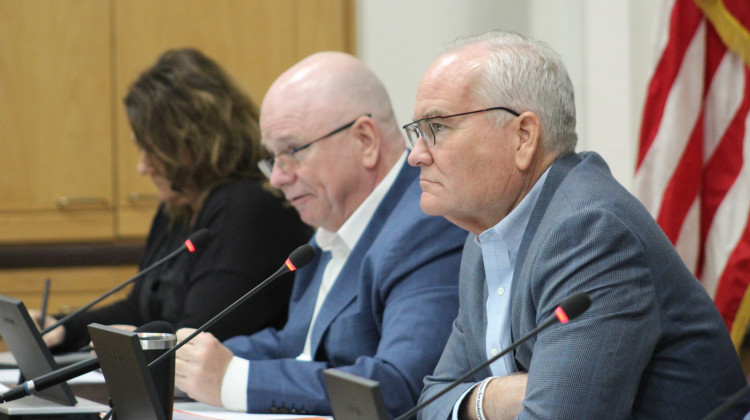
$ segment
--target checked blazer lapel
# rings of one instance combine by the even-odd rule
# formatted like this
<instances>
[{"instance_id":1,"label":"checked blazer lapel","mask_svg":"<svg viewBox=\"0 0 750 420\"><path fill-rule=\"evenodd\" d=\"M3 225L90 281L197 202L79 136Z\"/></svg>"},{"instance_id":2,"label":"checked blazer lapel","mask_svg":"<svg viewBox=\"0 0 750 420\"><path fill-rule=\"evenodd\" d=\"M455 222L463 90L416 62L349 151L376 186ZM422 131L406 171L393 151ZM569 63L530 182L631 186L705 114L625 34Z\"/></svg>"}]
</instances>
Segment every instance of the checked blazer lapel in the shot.
<instances>
[{"instance_id":1,"label":"checked blazer lapel","mask_svg":"<svg viewBox=\"0 0 750 420\"><path fill-rule=\"evenodd\" d=\"M531 243L552 199L563 180L572 169L581 162L581 158L573 152L560 157L551 164L550 171L531 215L519 249L514 269L512 292L511 309L512 313L516 314L519 308L516 308L517 295L522 286L523 279L518 278L524 265L528 250ZM515 315L511 315L511 339L515 340L520 327L518 324L520 316Z\"/></svg>"},{"instance_id":2,"label":"checked blazer lapel","mask_svg":"<svg viewBox=\"0 0 750 420\"><path fill-rule=\"evenodd\" d=\"M283 330L282 338L283 344L282 348L288 349L292 352L286 356L295 357L303 350L313 313L324 270L331 257L331 252L323 252L317 245L313 238L309 243L313 246L316 252L316 256L311 262L296 273L288 320Z\"/></svg>"},{"instance_id":3,"label":"checked blazer lapel","mask_svg":"<svg viewBox=\"0 0 750 420\"><path fill-rule=\"evenodd\" d=\"M471 365L477 365L487 360L486 354L484 350L486 347L486 336L487 316L485 307L488 296L488 291L481 248L475 241L476 235L470 234L467 239L462 258L460 272L460 287L465 288L461 292L466 294L469 307L467 312L470 316L469 321L471 325L469 330L481 332L474 337L476 344L476 358L470 359ZM485 368L486 375L491 375L490 368Z\"/></svg>"},{"instance_id":4,"label":"checked blazer lapel","mask_svg":"<svg viewBox=\"0 0 750 420\"><path fill-rule=\"evenodd\" d=\"M319 311L313 330L311 338L311 351L314 358L323 337L328 328L338 315L357 298L360 286L359 280L361 276L360 270L366 255L378 238L382 228L410 185L418 175L419 169L410 166L404 162L398 176L378 207L348 258Z\"/></svg>"}]
</instances>

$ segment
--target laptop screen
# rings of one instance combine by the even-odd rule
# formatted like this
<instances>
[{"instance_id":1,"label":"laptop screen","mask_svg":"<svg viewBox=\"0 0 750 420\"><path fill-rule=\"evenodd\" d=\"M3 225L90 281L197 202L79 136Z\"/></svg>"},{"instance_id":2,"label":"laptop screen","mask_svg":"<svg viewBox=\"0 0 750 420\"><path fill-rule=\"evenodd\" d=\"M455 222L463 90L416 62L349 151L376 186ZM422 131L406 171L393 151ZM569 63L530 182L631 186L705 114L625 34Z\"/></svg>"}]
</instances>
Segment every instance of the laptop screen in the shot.
<instances>
[{"instance_id":1,"label":"laptop screen","mask_svg":"<svg viewBox=\"0 0 750 420\"><path fill-rule=\"evenodd\" d=\"M119 420L166 420L166 415L153 379L146 362L146 357L139 341L138 334L94 323L89 325L88 329L98 356L102 372L104 376L112 403L115 418Z\"/></svg>"},{"instance_id":2,"label":"laptop screen","mask_svg":"<svg viewBox=\"0 0 750 420\"><path fill-rule=\"evenodd\" d=\"M380 387L377 381L355 375L336 369L327 369L322 372L328 394L334 418L338 420L389 420Z\"/></svg>"},{"instance_id":3,"label":"laptop screen","mask_svg":"<svg viewBox=\"0 0 750 420\"><path fill-rule=\"evenodd\" d=\"M0 334L6 343L16 362L23 376L28 380L55 371L58 367L22 301L12 298L0 295ZM35 393L38 396L65 405L76 405L76 400L70 388L65 382Z\"/></svg>"}]
</instances>

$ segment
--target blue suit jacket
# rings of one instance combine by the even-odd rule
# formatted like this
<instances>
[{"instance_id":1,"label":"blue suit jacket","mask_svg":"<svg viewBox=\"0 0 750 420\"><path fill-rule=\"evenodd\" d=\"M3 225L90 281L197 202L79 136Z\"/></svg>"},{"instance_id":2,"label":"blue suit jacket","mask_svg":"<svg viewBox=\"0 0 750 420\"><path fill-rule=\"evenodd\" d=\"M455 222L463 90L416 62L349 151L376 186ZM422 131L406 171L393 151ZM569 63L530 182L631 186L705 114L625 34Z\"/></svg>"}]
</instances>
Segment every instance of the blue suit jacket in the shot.
<instances>
[{"instance_id":1,"label":"blue suit jacket","mask_svg":"<svg viewBox=\"0 0 750 420\"><path fill-rule=\"evenodd\" d=\"M525 233L516 262L513 281L511 324L512 339L517 340L552 315L554 310L568 295L585 290L591 297L593 305L575 321L552 326L520 346L514 354L518 370L529 374L523 412L517 418L592 419L700 419L746 383L726 328L713 302L684 264L656 223L639 202L614 180L602 158L591 152L559 158L552 166ZM462 261L459 291L461 310L448 343L434 374L426 379L422 399L431 396L473 367L487 360L485 351L487 287L483 276L481 251L471 235L466 242ZM487 368L425 409L420 416L425 419L448 418L457 399L464 391L492 373ZM480 275L473 275L478 264Z\"/></svg>"},{"instance_id":2,"label":"blue suit jacket","mask_svg":"<svg viewBox=\"0 0 750 420\"><path fill-rule=\"evenodd\" d=\"M252 335L232 338L224 342L237 356L251 360L247 391L249 412L276 412L279 407L321 414L331 413L322 378L322 370L332 367L379 381L390 414L395 417L415 404L421 390L423 377L433 370L446 342L458 308L458 275L462 245L467 233L441 218L424 215L419 207L418 169L404 165L349 257L320 310L313 332L311 343L313 363L294 360L303 350L323 271L320 250L312 262L297 272L289 310L289 320L282 330L270 328Z\"/></svg>"}]
</instances>

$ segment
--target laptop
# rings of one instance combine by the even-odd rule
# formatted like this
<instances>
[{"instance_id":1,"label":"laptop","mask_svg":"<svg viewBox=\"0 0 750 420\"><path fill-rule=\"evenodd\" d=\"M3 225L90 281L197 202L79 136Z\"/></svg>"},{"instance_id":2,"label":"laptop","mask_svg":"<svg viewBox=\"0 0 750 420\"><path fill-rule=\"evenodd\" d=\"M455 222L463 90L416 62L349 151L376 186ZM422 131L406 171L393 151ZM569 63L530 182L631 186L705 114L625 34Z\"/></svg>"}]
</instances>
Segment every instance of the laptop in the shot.
<instances>
[{"instance_id":1,"label":"laptop","mask_svg":"<svg viewBox=\"0 0 750 420\"><path fill-rule=\"evenodd\" d=\"M323 377L331 405L334 420L389 420L379 382L332 368L323 371Z\"/></svg>"},{"instance_id":2,"label":"laptop","mask_svg":"<svg viewBox=\"0 0 750 420\"><path fill-rule=\"evenodd\" d=\"M59 369L22 301L9 297L0 295L0 334L4 340L13 356L24 378L29 379L38 377ZM81 398L77 400L67 383L62 383L20 399L0 404L0 419L17 418L27 418L38 415L69 414L71 419L97 419L99 413L107 410L106 406Z\"/></svg>"},{"instance_id":3,"label":"laptop","mask_svg":"<svg viewBox=\"0 0 750 420\"><path fill-rule=\"evenodd\" d=\"M165 412L152 376L149 370L144 352L141 347L138 334L94 323L87 326L98 356L114 411L114 417L118 420L167 420Z\"/></svg>"}]
</instances>

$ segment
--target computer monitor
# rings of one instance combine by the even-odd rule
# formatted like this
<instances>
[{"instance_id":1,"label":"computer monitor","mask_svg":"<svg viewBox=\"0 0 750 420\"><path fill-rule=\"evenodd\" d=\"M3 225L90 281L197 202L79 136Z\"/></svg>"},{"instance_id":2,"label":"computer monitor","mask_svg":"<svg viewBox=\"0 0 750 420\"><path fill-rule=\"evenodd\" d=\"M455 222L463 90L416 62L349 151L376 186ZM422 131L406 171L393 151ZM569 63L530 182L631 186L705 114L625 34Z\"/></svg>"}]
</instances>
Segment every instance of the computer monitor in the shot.
<instances>
[{"instance_id":1,"label":"computer monitor","mask_svg":"<svg viewBox=\"0 0 750 420\"><path fill-rule=\"evenodd\" d=\"M389 420L379 382L332 368L323 371L323 377L331 405L333 416L336 420Z\"/></svg>"},{"instance_id":2,"label":"computer monitor","mask_svg":"<svg viewBox=\"0 0 750 420\"><path fill-rule=\"evenodd\" d=\"M0 334L14 357L18 367L23 376L28 380L50 373L58 368L49 349L43 341L42 337L22 301L9 297L0 295ZM81 398L76 398L67 383L63 382L29 396L13 401L0 404L0 419L27 418L38 418L64 415L66 419L98 419L101 412L106 410L107 406Z\"/></svg>"},{"instance_id":3,"label":"computer monitor","mask_svg":"<svg viewBox=\"0 0 750 420\"><path fill-rule=\"evenodd\" d=\"M137 333L109 327L94 323L87 326L99 359L101 369L105 379L114 411L114 417L118 420L166 420L166 415L152 376L147 365L146 357L140 343Z\"/></svg>"},{"instance_id":4,"label":"computer monitor","mask_svg":"<svg viewBox=\"0 0 750 420\"><path fill-rule=\"evenodd\" d=\"M27 380L35 378L58 369L58 367L22 301L17 299L0 295L0 333L13 356L22 374ZM60 384L38 392L37 396L65 405L75 405L77 401L70 387L65 383Z\"/></svg>"}]
</instances>

